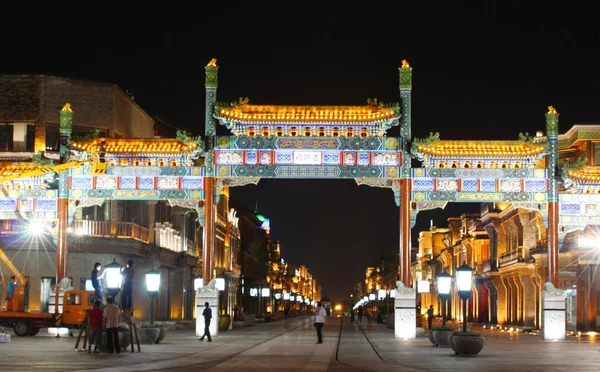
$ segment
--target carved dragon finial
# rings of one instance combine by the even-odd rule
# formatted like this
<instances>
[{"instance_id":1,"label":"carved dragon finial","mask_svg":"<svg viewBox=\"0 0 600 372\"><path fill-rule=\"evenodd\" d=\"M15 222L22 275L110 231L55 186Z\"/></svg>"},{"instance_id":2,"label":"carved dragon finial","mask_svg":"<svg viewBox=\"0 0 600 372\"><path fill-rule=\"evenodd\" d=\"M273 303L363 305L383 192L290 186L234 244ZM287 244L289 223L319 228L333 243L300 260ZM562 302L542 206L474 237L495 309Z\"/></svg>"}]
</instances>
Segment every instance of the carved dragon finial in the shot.
<instances>
[{"instance_id":1,"label":"carved dragon finial","mask_svg":"<svg viewBox=\"0 0 600 372\"><path fill-rule=\"evenodd\" d=\"M552 106L550 106L552 105L548 106L548 114L557 114L557 113L556 109Z\"/></svg>"},{"instance_id":2,"label":"carved dragon finial","mask_svg":"<svg viewBox=\"0 0 600 372\"><path fill-rule=\"evenodd\" d=\"M72 112L72 111L70 103L67 102L64 106L61 111L65 111Z\"/></svg>"},{"instance_id":3,"label":"carved dragon finial","mask_svg":"<svg viewBox=\"0 0 600 372\"><path fill-rule=\"evenodd\" d=\"M403 59L402 62L401 68L410 68L410 65L406 59Z\"/></svg>"},{"instance_id":4,"label":"carved dragon finial","mask_svg":"<svg viewBox=\"0 0 600 372\"><path fill-rule=\"evenodd\" d=\"M217 67L217 60L216 58L212 58L206 66L209 67Z\"/></svg>"},{"instance_id":5,"label":"carved dragon finial","mask_svg":"<svg viewBox=\"0 0 600 372\"><path fill-rule=\"evenodd\" d=\"M244 97L240 97L239 100L238 104L244 106L242 105L247 105L249 103L249 99L248 97L242 98Z\"/></svg>"},{"instance_id":6,"label":"carved dragon finial","mask_svg":"<svg viewBox=\"0 0 600 372\"><path fill-rule=\"evenodd\" d=\"M376 98L368 98L367 101L368 105L371 106L382 108L385 107L384 103L382 102L378 102L378 99Z\"/></svg>"},{"instance_id":7,"label":"carved dragon finial","mask_svg":"<svg viewBox=\"0 0 600 372\"><path fill-rule=\"evenodd\" d=\"M519 140L528 143L533 143L533 139L534 140L532 136L530 136L528 132L524 133L524 135L521 131L519 134Z\"/></svg>"}]
</instances>

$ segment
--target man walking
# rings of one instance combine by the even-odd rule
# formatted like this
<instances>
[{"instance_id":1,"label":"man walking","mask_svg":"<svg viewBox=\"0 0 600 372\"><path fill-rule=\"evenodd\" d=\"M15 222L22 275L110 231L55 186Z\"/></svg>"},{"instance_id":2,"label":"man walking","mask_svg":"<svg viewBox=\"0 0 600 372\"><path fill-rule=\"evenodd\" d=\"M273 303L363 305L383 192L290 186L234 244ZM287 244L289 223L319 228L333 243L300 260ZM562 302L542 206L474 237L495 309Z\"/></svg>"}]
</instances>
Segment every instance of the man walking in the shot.
<instances>
[{"instance_id":1,"label":"man walking","mask_svg":"<svg viewBox=\"0 0 600 372\"><path fill-rule=\"evenodd\" d=\"M432 329L432 325L434 314L433 304L432 306L431 304L429 308L427 311L428 329L430 330Z\"/></svg>"},{"instance_id":2,"label":"man walking","mask_svg":"<svg viewBox=\"0 0 600 372\"><path fill-rule=\"evenodd\" d=\"M113 353L113 349L119 354L121 350L119 342L118 335L119 318L121 314L120 309L114 303L114 299L108 296L107 301L108 304L104 310L103 314L104 326L106 328L107 338L107 346L109 353Z\"/></svg>"},{"instance_id":3,"label":"man walking","mask_svg":"<svg viewBox=\"0 0 600 372\"><path fill-rule=\"evenodd\" d=\"M322 330L325 320L326 313L325 309L321 306L321 302L317 302L317 308L315 314L315 321L314 325L316 328L318 341L317 344L321 344L323 343L322 338Z\"/></svg>"},{"instance_id":4,"label":"man walking","mask_svg":"<svg viewBox=\"0 0 600 372\"><path fill-rule=\"evenodd\" d=\"M209 328L210 326L212 315L212 311L209 307L209 303L205 301L205 308L203 311L204 320L205 326L204 333L199 340L202 341L204 340L204 337L207 337L207 342L212 342L212 341Z\"/></svg>"}]
</instances>

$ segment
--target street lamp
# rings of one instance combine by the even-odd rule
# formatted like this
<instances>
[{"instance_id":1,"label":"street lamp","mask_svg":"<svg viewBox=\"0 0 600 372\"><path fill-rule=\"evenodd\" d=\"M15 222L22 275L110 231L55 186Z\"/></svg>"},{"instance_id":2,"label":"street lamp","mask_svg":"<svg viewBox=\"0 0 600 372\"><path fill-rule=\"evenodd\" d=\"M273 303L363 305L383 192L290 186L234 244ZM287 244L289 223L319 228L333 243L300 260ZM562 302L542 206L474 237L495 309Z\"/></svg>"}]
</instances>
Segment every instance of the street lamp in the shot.
<instances>
[{"instance_id":1,"label":"street lamp","mask_svg":"<svg viewBox=\"0 0 600 372\"><path fill-rule=\"evenodd\" d=\"M457 288L459 295L463 301L463 332L466 333L467 331L467 300L471 297L472 277L473 269L465 263L463 265L456 269L456 282Z\"/></svg>"},{"instance_id":2,"label":"street lamp","mask_svg":"<svg viewBox=\"0 0 600 372\"><path fill-rule=\"evenodd\" d=\"M106 278L107 282L107 289L111 297L116 300L116 297L121 287L122 279L121 270L122 266L116 262L116 259L114 258L112 263L105 265Z\"/></svg>"},{"instance_id":3,"label":"street lamp","mask_svg":"<svg viewBox=\"0 0 600 372\"><path fill-rule=\"evenodd\" d=\"M446 312L447 302L450 296L452 277L451 275L444 271L444 272L438 275L436 279L437 281L437 290L439 298L442 300L442 327L446 326L445 325L446 319Z\"/></svg>"},{"instance_id":4,"label":"street lamp","mask_svg":"<svg viewBox=\"0 0 600 372\"><path fill-rule=\"evenodd\" d=\"M150 298L151 312L151 325L155 324L154 323L154 297L158 294L160 285L161 272L153 268L146 273L146 281L147 291Z\"/></svg>"}]
</instances>

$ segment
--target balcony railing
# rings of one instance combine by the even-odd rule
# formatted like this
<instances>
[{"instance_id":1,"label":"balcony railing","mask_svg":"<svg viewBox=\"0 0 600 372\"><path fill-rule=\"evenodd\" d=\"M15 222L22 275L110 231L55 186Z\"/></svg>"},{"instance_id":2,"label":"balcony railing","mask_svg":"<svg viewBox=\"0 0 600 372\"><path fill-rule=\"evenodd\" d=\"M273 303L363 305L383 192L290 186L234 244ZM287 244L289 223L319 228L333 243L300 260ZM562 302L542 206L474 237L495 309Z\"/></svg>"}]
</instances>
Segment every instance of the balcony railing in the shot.
<instances>
[{"instance_id":1,"label":"balcony railing","mask_svg":"<svg viewBox=\"0 0 600 372\"><path fill-rule=\"evenodd\" d=\"M513 250L501 254L499 260L499 265L500 267L515 263L522 261L522 248L517 249L519 250Z\"/></svg>"},{"instance_id":2,"label":"balcony railing","mask_svg":"<svg viewBox=\"0 0 600 372\"><path fill-rule=\"evenodd\" d=\"M108 237L124 239L134 239L145 243L149 243L149 229L134 223L128 222L97 221L89 220L75 220L72 227L72 232L78 235L82 235L94 237Z\"/></svg>"}]
</instances>

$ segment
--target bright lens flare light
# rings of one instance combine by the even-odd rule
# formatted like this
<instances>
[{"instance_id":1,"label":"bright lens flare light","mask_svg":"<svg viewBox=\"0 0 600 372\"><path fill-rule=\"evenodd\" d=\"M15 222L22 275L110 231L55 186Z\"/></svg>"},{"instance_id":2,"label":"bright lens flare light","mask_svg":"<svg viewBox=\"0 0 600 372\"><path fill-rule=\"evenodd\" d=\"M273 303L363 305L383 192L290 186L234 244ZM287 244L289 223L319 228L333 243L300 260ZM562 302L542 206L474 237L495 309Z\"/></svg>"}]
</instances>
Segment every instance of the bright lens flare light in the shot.
<instances>
[{"instance_id":1,"label":"bright lens flare light","mask_svg":"<svg viewBox=\"0 0 600 372\"><path fill-rule=\"evenodd\" d=\"M341 311L342 307L340 304L336 304L338 305L335 305L334 310L337 311Z\"/></svg>"},{"instance_id":2,"label":"bright lens flare light","mask_svg":"<svg viewBox=\"0 0 600 372\"><path fill-rule=\"evenodd\" d=\"M46 229L46 227L42 222L38 221L31 221L28 226L28 230L31 235L39 235L43 233Z\"/></svg>"}]
</instances>

